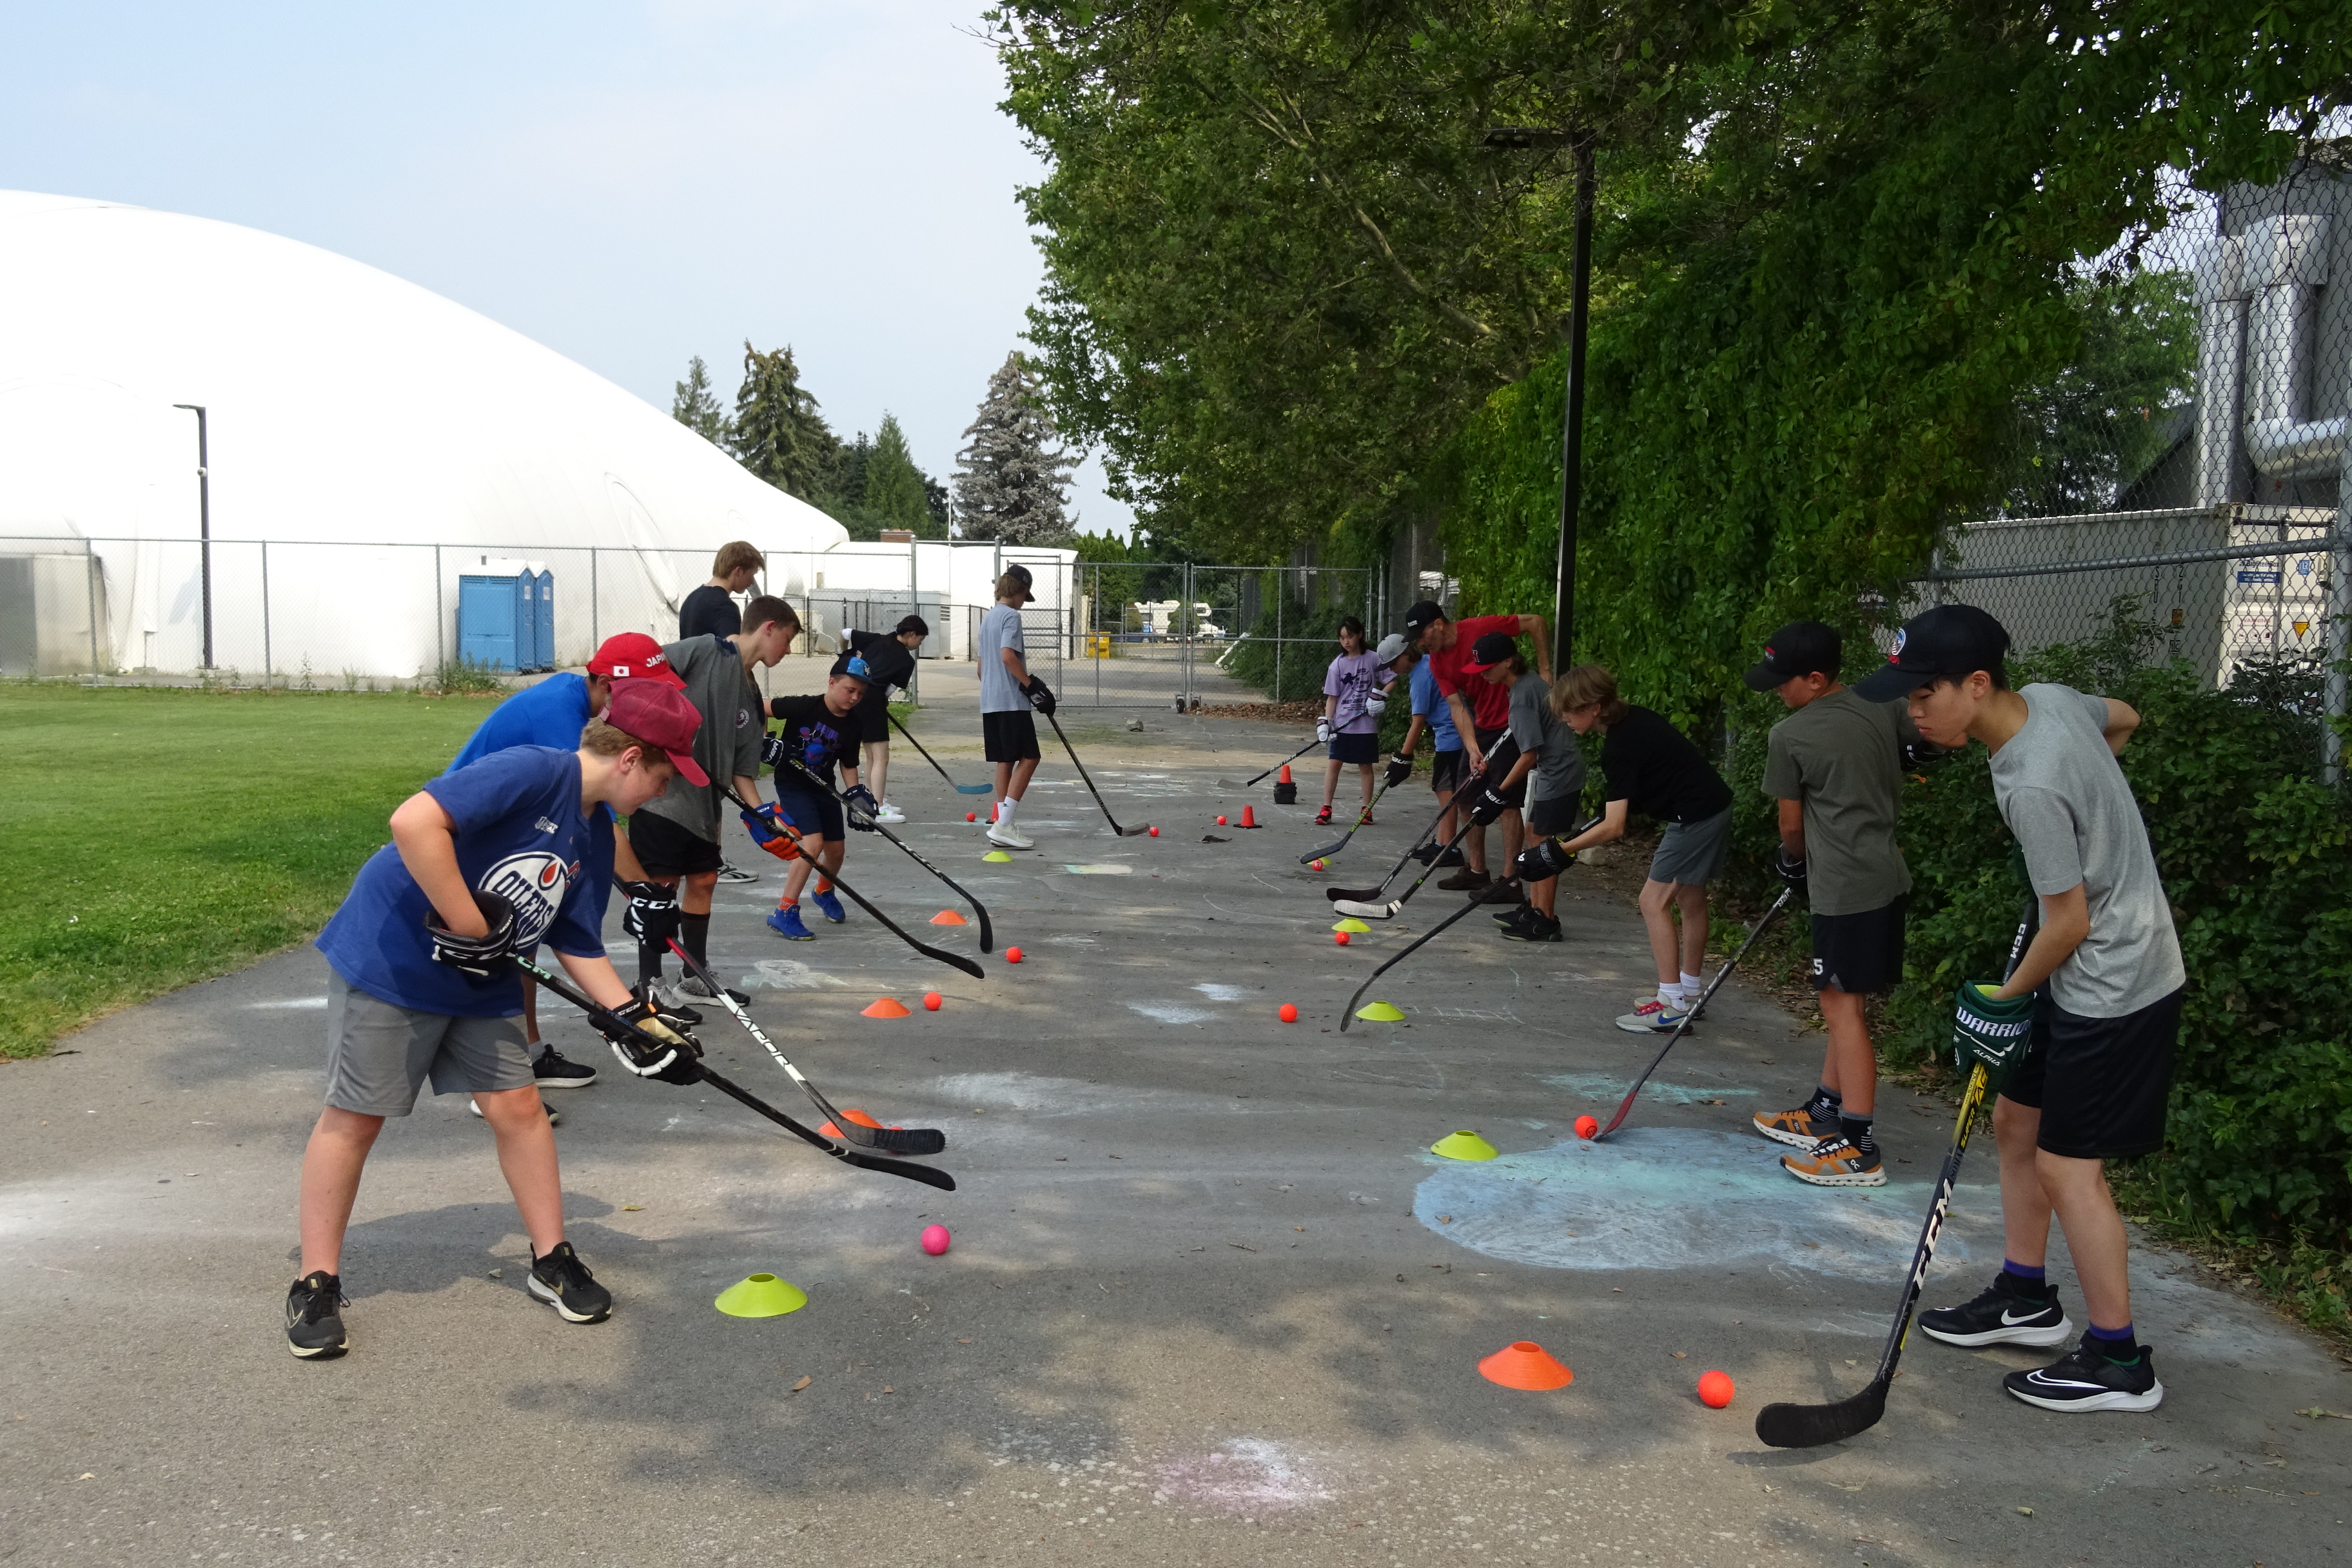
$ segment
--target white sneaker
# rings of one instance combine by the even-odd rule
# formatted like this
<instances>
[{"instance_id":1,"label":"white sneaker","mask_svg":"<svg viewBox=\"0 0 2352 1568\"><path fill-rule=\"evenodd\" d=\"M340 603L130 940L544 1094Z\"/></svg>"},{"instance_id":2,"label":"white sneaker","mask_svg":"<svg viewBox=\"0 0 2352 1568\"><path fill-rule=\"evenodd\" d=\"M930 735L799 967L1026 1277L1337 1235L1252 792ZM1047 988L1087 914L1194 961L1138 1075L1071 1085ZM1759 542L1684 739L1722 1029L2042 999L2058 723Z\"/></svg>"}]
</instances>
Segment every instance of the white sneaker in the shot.
<instances>
[{"instance_id":1,"label":"white sneaker","mask_svg":"<svg viewBox=\"0 0 2352 1568\"><path fill-rule=\"evenodd\" d=\"M759 879L755 873L742 869L722 860L717 871L718 881L732 884L747 884L755 882Z\"/></svg>"},{"instance_id":2,"label":"white sneaker","mask_svg":"<svg viewBox=\"0 0 2352 1568\"><path fill-rule=\"evenodd\" d=\"M985 836L988 842L1004 848L1026 850L1034 848L1034 842L1019 832L1015 824L1011 818L1003 818L991 826Z\"/></svg>"},{"instance_id":3,"label":"white sneaker","mask_svg":"<svg viewBox=\"0 0 2352 1568\"><path fill-rule=\"evenodd\" d=\"M1632 1013L1619 1017L1616 1021L1617 1027L1631 1033L1641 1034L1669 1032L1683 1024L1690 1010L1690 1004L1680 1000L1673 1000L1659 993L1643 1001Z\"/></svg>"},{"instance_id":4,"label":"white sneaker","mask_svg":"<svg viewBox=\"0 0 2352 1568\"><path fill-rule=\"evenodd\" d=\"M887 825L904 824L908 819L903 811L893 803L886 799L882 803L873 820L878 823Z\"/></svg>"}]
</instances>

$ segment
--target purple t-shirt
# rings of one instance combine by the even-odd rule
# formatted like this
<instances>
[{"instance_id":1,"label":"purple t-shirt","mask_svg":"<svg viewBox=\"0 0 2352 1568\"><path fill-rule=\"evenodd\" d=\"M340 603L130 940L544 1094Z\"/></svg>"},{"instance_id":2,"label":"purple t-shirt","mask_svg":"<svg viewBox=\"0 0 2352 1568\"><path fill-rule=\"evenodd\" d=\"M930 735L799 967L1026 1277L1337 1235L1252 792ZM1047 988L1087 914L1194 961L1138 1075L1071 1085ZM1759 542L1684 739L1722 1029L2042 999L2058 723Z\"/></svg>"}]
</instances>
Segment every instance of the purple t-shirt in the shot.
<instances>
[{"instance_id":1,"label":"purple t-shirt","mask_svg":"<svg viewBox=\"0 0 2352 1568\"><path fill-rule=\"evenodd\" d=\"M1366 700L1381 689L1387 670L1372 650L1350 656L1343 654L1330 662L1323 689L1325 695L1338 698L1334 714L1334 731L1347 734L1370 734L1377 731L1377 722L1366 709Z\"/></svg>"}]
</instances>

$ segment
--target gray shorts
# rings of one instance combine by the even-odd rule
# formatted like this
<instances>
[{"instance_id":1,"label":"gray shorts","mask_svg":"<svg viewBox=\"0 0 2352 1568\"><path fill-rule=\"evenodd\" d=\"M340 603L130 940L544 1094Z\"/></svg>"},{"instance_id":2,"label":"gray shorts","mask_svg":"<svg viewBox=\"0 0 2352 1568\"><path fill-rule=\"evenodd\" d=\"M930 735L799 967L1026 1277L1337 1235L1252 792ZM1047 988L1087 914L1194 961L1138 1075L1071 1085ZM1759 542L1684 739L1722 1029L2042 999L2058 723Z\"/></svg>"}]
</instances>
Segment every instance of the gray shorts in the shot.
<instances>
[{"instance_id":1,"label":"gray shorts","mask_svg":"<svg viewBox=\"0 0 2352 1568\"><path fill-rule=\"evenodd\" d=\"M1727 857L1732 813L1728 806L1715 816L1694 822L1669 823L1665 827L1646 874L1651 881L1693 886L1705 885L1722 871Z\"/></svg>"},{"instance_id":2,"label":"gray shorts","mask_svg":"<svg viewBox=\"0 0 2352 1568\"><path fill-rule=\"evenodd\" d=\"M407 1116L428 1078L436 1094L496 1092L533 1085L535 1079L520 1018L452 1016L402 1008L358 990L330 972L326 1104L359 1114L386 1117Z\"/></svg>"}]
</instances>

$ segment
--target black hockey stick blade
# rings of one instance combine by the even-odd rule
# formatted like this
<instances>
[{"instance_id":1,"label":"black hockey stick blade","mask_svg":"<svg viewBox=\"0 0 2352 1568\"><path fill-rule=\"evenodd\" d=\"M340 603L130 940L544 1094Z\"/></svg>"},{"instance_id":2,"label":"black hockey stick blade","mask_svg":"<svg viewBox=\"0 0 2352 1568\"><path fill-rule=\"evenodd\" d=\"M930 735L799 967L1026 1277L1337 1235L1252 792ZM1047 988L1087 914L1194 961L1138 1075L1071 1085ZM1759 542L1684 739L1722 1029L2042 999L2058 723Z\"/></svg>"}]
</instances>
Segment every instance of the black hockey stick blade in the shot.
<instances>
[{"instance_id":1,"label":"black hockey stick blade","mask_svg":"<svg viewBox=\"0 0 2352 1568\"><path fill-rule=\"evenodd\" d=\"M1354 1018L1356 1009L1365 993L1381 975L1474 910L1481 906L1480 901L1474 897L1461 908L1441 921L1428 931L1376 968L1351 996L1342 1015L1340 1031L1344 1034Z\"/></svg>"},{"instance_id":2,"label":"black hockey stick blade","mask_svg":"<svg viewBox=\"0 0 2352 1568\"><path fill-rule=\"evenodd\" d=\"M870 916L917 952L978 979L985 979L985 973L976 961L939 949L914 938L853 888L837 871L822 873ZM744 800L730 785L724 792L740 809L756 815L759 807ZM780 824L778 827L798 845L803 857L811 853L799 835Z\"/></svg>"},{"instance_id":3,"label":"black hockey stick blade","mask_svg":"<svg viewBox=\"0 0 2352 1568\"><path fill-rule=\"evenodd\" d=\"M1805 1405L1783 1402L1767 1405L1758 1415L1754 1427L1759 1440L1769 1446L1785 1448L1809 1448L1845 1440L1873 1427L1884 1415L1891 1379L1880 1376L1853 1395L1829 1405Z\"/></svg>"},{"instance_id":4,"label":"black hockey stick blade","mask_svg":"<svg viewBox=\"0 0 2352 1568\"><path fill-rule=\"evenodd\" d=\"M887 714L890 721L957 793L971 795L992 794L992 784L965 784L958 783L912 734L895 714Z\"/></svg>"},{"instance_id":5,"label":"black hockey stick blade","mask_svg":"<svg viewBox=\"0 0 2352 1568\"><path fill-rule=\"evenodd\" d=\"M1632 1086L1609 1123L1596 1133L1594 1142L1604 1140L1622 1124L1644 1084L1677 1042L1683 1037L1704 1007L1771 922L1794 895L1794 889L1787 887L1750 931L1739 949L1717 972L1700 997L1670 1033L1667 1039Z\"/></svg>"},{"instance_id":6,"label":"black hockey stick blade","mask_svg":"<svg viewBox=\"0 0 2352 1568\"><path fill-rule=\"evenodd\" d=\"M1448 812L1454 809L1482 775L1473 773L1460 785L1433 816L1426 828L1407 849L1379 886L1369 889L1326 889L1326 898L1336 903L1342 900L1363 904L1377 904L1382 894L1424 841L1431 840ZM1402 897L1387 907L1387 913L1360 918L1391 918L1423 881L1436 870L1446 854L1456 847L1473 824L1465 817L1454 838L1440 848L1422 875ZM1509 735L1507 729L1496 740L1498 746Z\"/></svg>"},{"instance_id":7,"label":"black hockey stick blade","mask_svg":"<svg viewBox=\"0 0 2352 1568\"><path fill-rule=\"evenodd\" d=\"M980 949L984 954L993 951L992 923L984 905L947 874L883 825L869 818L866 820L872 828L950 889L971 907L978 918L980 929ZM794 759L791 764L809 784L830 795L843 807L845 816L854 809L845 795L803 764Z\"/></svg>"},{"instance_id":8,"label":"black hockey stick blade","mask_svg":"<svg viewBox=\"0 0 2352 1568\"><path fill-rule=\"evenodd\" d=\"M1121 837L1141 836L1149 831L1148 826L1123 827L1112 814L1053 713L1047 712L1045 716L1062 742L1073 763L1115 834Z\"/></svg>"},{"instance_id":9,"label":"black hockey stick blade","mask_svg":"<svg viewBox=\"0 0 2352 1568\"><path fill-rule=\"evenodd\" d=\"M1283 766L1303 755L1320 742L1312 737L1296 752L1254 777L1237 784L1230 784L1223 780L1217 781L1225 787L1246 788L1254 786L1279 770Z\"/></svg>"},{"instance_id":10,"label":"black hockey stick blade","mask_svg":"<svg viewBox=\"0 0 2352 1568\"><path fill-rule=\"evenodd\" d=\"M1343 850L1360 828L1370 820L1373 813L1387 792L1389 786L1384 782L1370 804L1364 807L1345 834L1329 845L1304 852L1299 858L1300 865L1307 864L1316 859L1333 856Z\"/></svg>"},{"instance_id":11,"label":"black hockey stick blade","mask_svg":"<svg viewBox=\"0 0 2352 1568\"><path fill-rule=\"evenodd\" d=\"M795 1082L847 1142L895 1153L927 1155L941 1152L947 1145L944 1132L930 1129L877 1129L856 1122L838 1110L795 1066L750 1016L747 1011L710 975L707 969L673 938L667 944L689 973L700 978L718 1001Z\"/></svg>"}]
</instances>

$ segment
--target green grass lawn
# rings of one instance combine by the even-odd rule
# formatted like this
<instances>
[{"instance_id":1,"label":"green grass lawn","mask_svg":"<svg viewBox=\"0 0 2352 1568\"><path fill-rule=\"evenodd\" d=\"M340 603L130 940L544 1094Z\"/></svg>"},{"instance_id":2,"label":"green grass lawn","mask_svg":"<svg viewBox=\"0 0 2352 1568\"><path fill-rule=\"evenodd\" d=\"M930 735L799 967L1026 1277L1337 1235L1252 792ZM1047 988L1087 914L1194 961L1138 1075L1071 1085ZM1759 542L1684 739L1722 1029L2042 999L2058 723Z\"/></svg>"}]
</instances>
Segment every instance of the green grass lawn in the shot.
<instances>
[{"instance_id":1,"label":"green grass lawn","mask_svg":"<svg viewBox=\"0 0 2352 1568\"><path fill-rule=\"evenodd\" d=\"M360 864L388 837L389 812L443 767L493 704L489 699L354 693L236 693L4 684L0 697L0 1055L40 1055L61 1034L107 1012L244 965L313 934L339 904Z\"/></svg>"}]
</instances>

